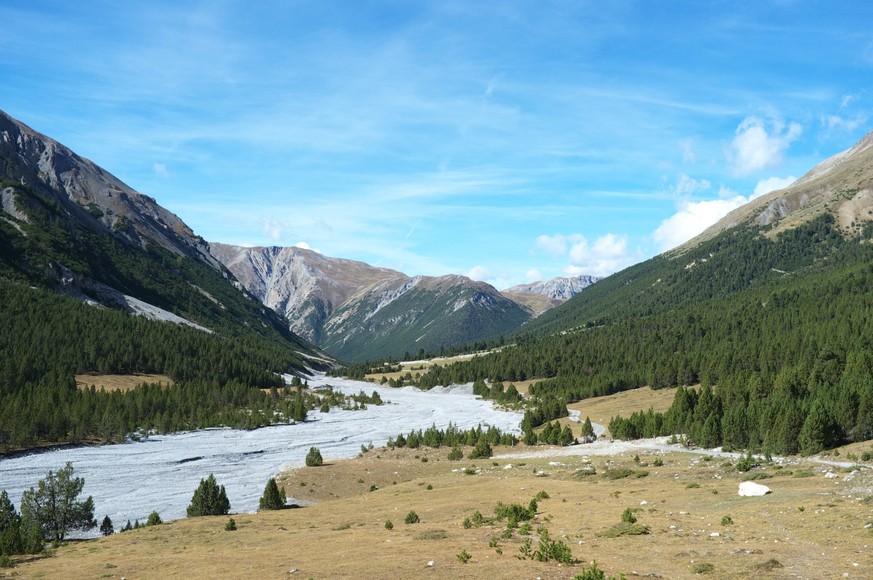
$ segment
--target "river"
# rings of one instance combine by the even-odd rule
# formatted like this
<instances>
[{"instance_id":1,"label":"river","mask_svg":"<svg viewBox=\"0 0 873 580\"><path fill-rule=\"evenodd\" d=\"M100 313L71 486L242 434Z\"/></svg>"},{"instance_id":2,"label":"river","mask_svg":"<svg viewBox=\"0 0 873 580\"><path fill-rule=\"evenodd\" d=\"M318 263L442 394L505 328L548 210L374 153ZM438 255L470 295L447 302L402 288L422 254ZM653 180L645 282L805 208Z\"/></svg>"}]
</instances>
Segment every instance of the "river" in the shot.
<instances>
[{"instance_id":1,"label":"river","mask_svg":"<svg viewBox=\"0 0 873 580\"><path fill-rule=\"evenodd\" d=\"M149 437L144 441L113 445L67 448L0 459L0 489L6 489L18 509L23 491L35 485L49 470L56 471L72 461L75 476L86 479L82 497L93 496L97 522L108 514L118 531L128 520L144 522L151 511L156 510L164 521L185 517L185 511L200 480L213 473L219 485L225 485L232 512L251 512L256 510L268 478L284 470L302 466L310 446L318 447L326 461L357 456L363 445L382 446L391 436L434 425L443 429L451 422L464 430L479 425L493 425L504 431L518 434L522 414L496 410L491 403L474 397L468 388L441 389L425 392L410 387L395 389L318 375L308 381L313 388L329 384L345 394L378 391L385 404L357 411L332 410L328 413L311 412L306 422L294 425L278 425L255 430L211 429Z\"/></svg>"}]
</instances>

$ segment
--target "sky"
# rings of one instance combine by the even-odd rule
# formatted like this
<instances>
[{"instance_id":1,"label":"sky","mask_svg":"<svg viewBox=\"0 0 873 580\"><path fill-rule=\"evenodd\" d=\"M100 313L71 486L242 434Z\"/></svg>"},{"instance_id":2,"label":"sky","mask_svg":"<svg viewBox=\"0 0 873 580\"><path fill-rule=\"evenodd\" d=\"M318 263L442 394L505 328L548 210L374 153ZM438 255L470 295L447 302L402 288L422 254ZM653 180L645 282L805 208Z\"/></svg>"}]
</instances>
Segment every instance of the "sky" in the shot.
<instances>
[{"instance_id":1,"label":"sky","mask_svg":"<svg viewBox=\"0 0 873 580\"><path fill-rule=\"evenodd\" d=\"M865 1L545 0L332 1L3 0L0 4L0 109L85 156L175 213L206 240L242 245L298 246L415 275L463 274L498 287L568 275L607 275L679 245L752 198L787 185L824 159L852 146L873 128L873 3Z\"/></svg>"}]
</instances>

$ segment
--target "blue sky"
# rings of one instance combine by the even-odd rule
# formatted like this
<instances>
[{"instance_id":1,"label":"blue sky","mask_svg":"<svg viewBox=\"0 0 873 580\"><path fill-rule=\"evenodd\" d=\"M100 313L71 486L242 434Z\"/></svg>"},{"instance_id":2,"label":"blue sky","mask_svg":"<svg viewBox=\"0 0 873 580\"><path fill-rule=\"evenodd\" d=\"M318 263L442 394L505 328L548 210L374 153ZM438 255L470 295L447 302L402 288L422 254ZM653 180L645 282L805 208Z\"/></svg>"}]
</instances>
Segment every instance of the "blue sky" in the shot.
<instances>
[{"instance_id":1,"label":"blue sky","mask_svg":"<svg viewBox=\"0 0 873 580\"><path fill-rule=\"evenodd\" d=\"M355 259L413 274L463 273L498 286L579 273L606 275L677 245L752 197L790 182L827 157L848 148L873 128L873 2L778 1L432 1L86 1L6 0L0 4L1 109L86 156L176 213L206 240L248 245L306 245L330 256Z\"/></svg>"}]
</instances>

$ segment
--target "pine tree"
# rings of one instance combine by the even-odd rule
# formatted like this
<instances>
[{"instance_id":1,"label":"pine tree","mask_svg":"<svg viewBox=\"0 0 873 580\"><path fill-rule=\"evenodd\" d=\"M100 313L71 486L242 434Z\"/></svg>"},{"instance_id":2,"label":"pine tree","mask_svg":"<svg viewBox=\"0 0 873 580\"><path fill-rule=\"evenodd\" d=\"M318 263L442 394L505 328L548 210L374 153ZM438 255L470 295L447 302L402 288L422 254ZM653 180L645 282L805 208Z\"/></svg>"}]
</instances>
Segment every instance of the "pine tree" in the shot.
<instances>
[{"instance_id":1,"label":"pine tree","mask_svg":"<svg viewBox=\"0 0 873 580\"><path fill-rule=\"evenodd\" d=\"M311 447L305 459L306 466L311 467L317 467L323 465L323 459L321 453L317 447Z\"/></svg>"},{"instance_id":2,"label":"pine tree","mask_svg":"<svg viewBox=\"0 0 873 580\"><path fill-rule=\"evenodd\" d=\"M280 490L276 482L275 478L270 478L267 483L263 494L259 502L259 510L279 510L285 508L286 496L284 490Z\"/></svg>"},{"instance_id":3,"label":"pine tree","mask_svg":"<svg viewBox=\"0 0 873 580\"><path fill-rule=\"evenodd\" d=\"M24 492L22 499L22 518L38 525L44 540L61 542L70 530L80 530L85 531L96 527L93 498L89 496L85 501L76 501L84 485L84 479L72 477L73 471L72 464L68 462L65 467L54 474L50 470L45 479L39 481L36 489L32 488Z\"/></svg>"},{"instance_id":4,"label":"pine tree","mask_svg":"<svg viewBox=\"0 0 873 580\"><path fill-rule=\"evenodd\" d=\"M201 481L192 498L191 504L187 507L187 516L191 517L215 515L226 515L230 510L230 504L224 486L218 486L213 474L210 474L207 479Z\"/></svg>"},{"instance_id":5,"label":"pine tree","mask_svg":"<svg viewBox=\"0 0 873 580\"><path fill-rule=\"evenodd\" d=\"M107 514L102 521L100 527L100 531L103 536L108 536L114 534L114 528L110 518Z\"/></svg>"}]
</instances>

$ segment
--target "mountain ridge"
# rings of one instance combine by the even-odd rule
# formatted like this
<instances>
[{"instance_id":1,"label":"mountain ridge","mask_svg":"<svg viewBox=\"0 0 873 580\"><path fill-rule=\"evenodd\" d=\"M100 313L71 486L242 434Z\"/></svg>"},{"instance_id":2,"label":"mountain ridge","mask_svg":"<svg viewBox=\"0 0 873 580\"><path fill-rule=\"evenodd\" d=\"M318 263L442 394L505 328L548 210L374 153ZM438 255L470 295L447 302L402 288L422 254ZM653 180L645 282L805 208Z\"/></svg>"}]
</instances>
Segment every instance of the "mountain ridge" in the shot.
<instances>
[{"instance_id":1,"label":"mountain ridge","mask_svg":"<svg viewBox=\"0 0 873 580\"><path fill-rule=\"evenodd\" d=\"M288 319L291 329L321 346L336 356L353 360L399 356L411 350L429 351L494 337L514 330L530 319L530 311L488 285L459 275L431 276L410 276L390 269L374 267L359 261L328 257L308 249L292 247L245 247L211 243L210 250L250 292Z\"/></svg>"}]
</instances>

